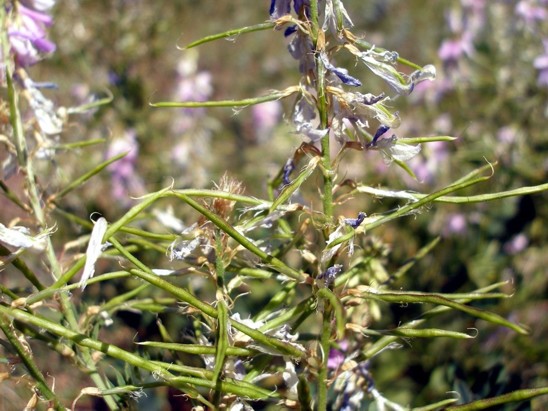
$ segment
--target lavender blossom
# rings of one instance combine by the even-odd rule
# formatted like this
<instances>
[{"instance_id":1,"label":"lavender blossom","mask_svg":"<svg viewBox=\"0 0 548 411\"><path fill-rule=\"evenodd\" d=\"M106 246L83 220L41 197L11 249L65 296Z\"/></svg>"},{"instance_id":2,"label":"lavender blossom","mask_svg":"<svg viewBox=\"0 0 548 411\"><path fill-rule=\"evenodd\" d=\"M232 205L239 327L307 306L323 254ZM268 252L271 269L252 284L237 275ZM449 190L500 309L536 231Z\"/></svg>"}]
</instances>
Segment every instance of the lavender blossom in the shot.
<instances>
[{"instance_id":1,"label":"lavender blossom","mask_svg":"<svg viewBox=\"0 0 548 411\"><path fill-rule=\"evenodd\" d=\"M522 0L518 2L515 8L516 14L522 18L527 25L531 25L545 20L548 18L548 10L544 7L540 5L537 1L526 0Z\"/></svg>"},{"instance_id":2,"label":"lavender blossom","mask_svg":"<svg viewBox=\"0 0 548 411\"><path fill-rule=\"evenodd\" d=\"M48 3L33 4L31 6L36 6L37 10L25 6L19 3L14 10L8 23L7 32L11 50L14 56L16 65L20 67L27 67L37 63L41 59L44 54L48 54L54 52L56 47L54 43L47 39L46 29L53 24L53 19L48 15L39 10L46 10Z\"/></svg>"},{"instance_id":3,"label":"lavender blossom","mask_svg":"<svg viewBox=\"0 0 548 411\"><path fill-rule=\"evenodd\" d=\"M459 213L455 213L448 216L445 226L443 230L443 236L449 237L454 235L461 236L465 234L467 230L467 222L466 218L463 214Z\"/></svg>"},{"instance_id":4,"label":"lavender blossom","mask_svg":"<svg viewBox=\"0 0 548 411\"><path fill-rule=\"evenodd\" d=\"M252 106L251 110L252 112L252 118L256 137L259 142L264 142L268 140L272 134L272 132L278 123L282 113L282 107L280 101L271 101L268 102Z\"/></svg>"},{"instance_id":5,"label":"lavender blossom","mask_svg":"<svg viewBox=\"0 0 548 411\"><path fill-rule=\"evenodd\" d=\"M537 84L542 87L548 87L548 39L543 39L544 49L544 54L540 55L535 59L533 64L534 68L538 70Z\"/></svg>"},{"instance_id":6,"label":"lavender blossom","mask_svg":"<svg viewBox=\"0 0 548 411\"><path fill-rule=\"evenodd\" d=\"M122 136L114 140L110 145L107 154L109 158L127 152L127 155L109 166L108 169L111 173L112 179L112 194L114 199L127 205L129 204L129 196L139 196L145 193L144 185L136 170L139 148L135 132L134 130L127 130Z\"/></svg>"},{"instance_id":7,"label":"lavender blossom","mask_svg":"<svg viewBox=\"0 0 548 411\"><path fill-rule=\"evenodd\" d=\"M46 11L51 9L55 4L55 0L20 0L20 4L21 3L32 9L39 11Z\"/></svg>"}]
</instances>

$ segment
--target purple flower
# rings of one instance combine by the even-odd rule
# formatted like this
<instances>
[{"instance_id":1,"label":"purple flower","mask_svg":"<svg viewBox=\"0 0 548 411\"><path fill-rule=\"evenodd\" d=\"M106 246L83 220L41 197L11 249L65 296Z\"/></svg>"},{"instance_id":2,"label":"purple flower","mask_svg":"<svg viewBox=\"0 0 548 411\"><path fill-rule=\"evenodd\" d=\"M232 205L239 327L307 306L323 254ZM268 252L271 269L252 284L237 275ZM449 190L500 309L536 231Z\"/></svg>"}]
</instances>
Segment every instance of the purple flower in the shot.
<instances>
[{"instance_id":1,"label":"purple flower","mask_svg":"<svg viewBox=\"0 0 548 411\"><path fill-rule=\"evenodd\" d=\"M50 9L54 6L55 2L55 0L20 0L21 3L25 5L29 8L40 11L46 11Z\"/></svg>"},{"instance_id":2,"label":"purple flower","mask_svg":"<svg viewBox=\"0 0 548 411\"><path fill-rule=\"evenodd\" d=\"M331 287L336 279L337 276L342 272L343 268L344 267L340 264L335 264L334 266L328 267L326 271L322 273L318 276L318 279L323 281L326 287Z\"/></svg>"},{"instance_id":3,"label":"purple flower","mask_svg":"<svg viewBox=\"0 0 548 411\"><path fill-rule=\"evenodd\" d=\"M466 218L463 214L459 213L455 213L448 216L443 232L444 236L460 235L464 235L467 229L467 223Z\"/></svg>"},{"instance_id":4,"label":"purple flower","mask_svg":"<svg viewBox=\"0 0 548 411\"><path fill-rule=\"evenodd\" d=\"M272 19L278 19L283 16L291 12L291 3L293 3L293 7L295 12L299 15L303 12L308 13L309 8L310 4L309 0L271 0L270 10L269 12Z\"/></svg>"},{"instance_id":5,"label":"purple flower","mask_svg":"<svg viewBox=\"0 0 548 411\"><path fill-rule=\"evenodd\" d=\"M521 17L525 22L526 24L530 25L545 20L548 16L548 10L541 6L533 4L533 2L529 0L521 0L516 6L515 10L517 15Z\"/></svg>"},{"instance_id":6,"label":"purple flower","mask_svg":"<svg viewBox=\"0 0 548 411\"><path fill-rule=\"evenodd\" d=\"M347 356L345 352L348 348L348 340L342 340L339 344L339 349L333 348L330 349L327 364L328 369L335 370L339 368L344 362Z\"/></svg>"},{"instance_id":7,"label":"purple flower","mask_svg":"<svg viewBox=\"0 0 548 411\"><path fill-rule=\"evenodd\" d=\"M41 55L51 53L56 50L55 44L46 38L46 28L50 26L53 22L51 16L24 6L19 4L17 8L18 14L15 15L8 28L8 35L11 49L15 56L15 61L18 66L25 67L35 64L41 59Z\"/></svg>"},{"instance_id":8,"label":"purple flower","mask_svg":"<svg viewBox=\"0 0 548 411\"><path fill-rule=\"evenodd\" d=\"M288 159L286 163L283 168L282 183L282 187L284 187L291 184L290 176L293 171L294 171L295 167L295 165L293 159Z\"/></svg>"},{"instance_id":9,"label":"purple flower","mask_svg":"<svg viewBox=\"0 0 548 411\"><path fill-rule=\"evenodd\" d=\"M346 218L344 221L344 223L350 226L355 229L357 229L365 219L366 215L364 212L359 212L358 215L358 217L354 219L352 218Z\"/></svg>"},{"instance_id":10,"label":"purple flower","mask_svg":"<svg viewBox=\"0 0 548 411\"><path fill-rule=\"evenodd\" d=\"M251 111L253 124L255 129L256 136L258 141L264 141L268 140L272 133L272 131L278 123L282 113L282 107L280 101L272 101L252 106Z\"/></svg>"},{"instance_id":11,"label":"purple flower","mask_svg":"<svg viewBox=\"0 0 548 411\"><path fill-rule=\"evenodd\" d=\"M359 80L349 75L347 69L333 66L329 61L327 56L325 53L321 53L320 56L325 67L329 71L336 75L344 84L349 85L355 87L359 87L363 84Z\"/></svg>"},{"instance_id":12,"label":"purple flower","mask_svg":"<svg viewBox=\"0 0 548 411\"><path fill-rule=\"evenodd\" d=\"M471 36L467 35L462 35L461 37L453 39L448 39L443 41L438 51L439 58L443 61L444 65L449 67L456 66L461 58L465 56L469 56L474 52L474 47Z\"/></svg>"},{"instance_id":13,"label":"purple flower","mask_svg":"<svg viewBox=\"0 0 548 411\"><path fill-rule=\"evenodd\" d=\"M534 68L538 70L539 72L537 80L537 84L542 87L548 87L548 39L543 40L545 50L544 54L541 55L536 58L533 63Z\"/></svg>"},{"instance_id":14,"label":"purple flower","mask_svg":"<svg viewBox=\"0 0 548 411\"><path fill-rule=\"evenodd\" d=\"M529 245L529 241L526 235L522 233L520 233L509 240L503 247L505 252L510 255L514 255L519 253L523 251Z\"/></svg>"},{"instance_id":15,"label":"purple flower","mask_svg":"<svg viewBox=\"0 0 548 411\"><path fill-rule=\"evenodd\" d=\"M126 156L108 166L108 170L111 172L112 182L112 194L115 199L127 205L130 201L129 196L137 196L141 195L145 192L142 180L137 173L136 166L138 157L139 147L134 130L127 130L123 136L112 141L107 152L109 158L123 153L128 152Z\"/></svg>"}]
</instances>

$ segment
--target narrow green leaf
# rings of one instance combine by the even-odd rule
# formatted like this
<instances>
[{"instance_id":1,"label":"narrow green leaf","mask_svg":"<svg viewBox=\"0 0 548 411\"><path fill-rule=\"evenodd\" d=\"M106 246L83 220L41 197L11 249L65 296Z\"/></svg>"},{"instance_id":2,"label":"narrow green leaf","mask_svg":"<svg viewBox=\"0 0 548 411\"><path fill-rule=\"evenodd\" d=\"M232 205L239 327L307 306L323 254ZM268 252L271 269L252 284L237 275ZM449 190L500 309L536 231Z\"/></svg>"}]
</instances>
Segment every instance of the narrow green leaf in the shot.
<instances>
[{"instance_id":1,"label":"narrow green leaf","mask_svg":"<svg viewBox=\"0 0 548 411\"><path fill-rule=\"evenodd\" d=\"M490 168L492 167L489 165L480 168L460 179L458 184L454 183L445 188L425 196L417 201L410 203L387 215L382 217L368 217L362 225L366 231L375 228L400 217L411 214L415 210L425 205L435 201L436 199L449 193L454 192L475 184L488 180L491 177L486 177L472 178L478 173ZM355 235L355 230L351 230L348 234L343 235L327 245L327 248L331 248L337 245L345 242L351 239ZM399 192L391 192L395 194ZM404 194L408 197L408 193Z\"/></svg>"},{"instance_id":2,"label":"narrow green leaf","mask_svg":"<svg viewBox=\"0 0 548 411\"><path fill-rule=\"evenodd\" d=\"M344 338L345 330L345 322L344 311L341 303L337 297L332 291L327 288L323 287L318 290L318 296L319 296L329 301L333 309L336 322L337 340L341 340Z\"/></svg>"},{"instance_id":3,"label":"narrow green leaf","mask_svg":"<svg viewBox=\"0 0 548 411\"><path fill-rule=\"evenodd\" d=\"M529 400L538 396L544 395L548 395L548 387L541 387L543 388L538 388L517 390L510 393L490 398L479 400L465 404L449 406L445 409L448 411L475 411L493 407L512 402Z\"/></svg>"},{"instance_id":4,"label":"narrow green leaf","mask_svg":"<svg viewBox=\"0 0 548 411\"><path fill-rule=\"evenodd\" d=\"M200 355L214 355L217 347L211 346L207 346L196 344L189 344L171 343L151 341L146 341L144 342L138 342L135 344L173 351L182 352L189 354ZM251 356L258 353L254 350L238 347L234 347L228 346L226 350L226 355L231 356Z\"/></svg>"},{"instance_id":5,"label":"narrow green leaf","mask_svg":"<svg viewBox=\"0 0 548 411\"><path fill-rule=\"evenodd\" d=\"M289 200L290 198L300 187L313 173L320 162L322 158L318 157L312 157L308 163L294 180L293 182L288 185L284 187L280 194L275 200L270 207L269 214L276 210L282 204Z\"/></svg>"},{"instance_id":6,"label":"narrow green leaf","mask_svg":"<svg viewBox=\"0 0 548 411\"><path fill-rule=\"evenodd\" d=\"M1 244L0 245L0 256L4 256L9 257L3 261L0 261L0 270L2 270L4 265L8 263L8 261L22 273L26 279L40 291L44 290L45 288L40 282L32 270L28 267L24 261L17 256L17 254L13 253Z\"/></svg>"},{"instance_id":7,"label":"narrow green leaf","mask_svg":"<svg viewBox=\"0 0 548 411\"><path fill-rule=\"evenodd\" d=\"M539 185L522 187L515 189L493 193L468 196L441 196L434 201L445 203L462 204L465 203L478 203L498 200L510 197L522 196L539 193L546 191L548 191L548 183ZM418 199L424 198L425 194L420 194L412 194Z\"/></svg>"},{"instance_id":8,"label":"narrow green leaf","mask_svg":"<svg viewBox=\"0 0 548 411\"><path fill-rule=\"evenodd\" d=\"M72 107L67 109L68 114L79 114L84 113L92 109L97 108L101 106L106 105L113 101L114 97L111 91L105 88L107 96L103 98L94 100L89 103L83 104L76 107Z\"/></svg>"},{"instance_id":9,"label":"narrow green leaf","mask_svg":"<svg viewBox=\"0 0 548 411\"><path fill-rule=\"evenodd\" d=\"M388 330L379 330L365 329L361 332L366 335L387 335L408 338L434 338L443 337L459 339L468 339L475 338L475 336L469 334L447 330L431 328L416 329L414 328L407 328L405 326L394 329Z\"/></svg>"},{"instance_id":10,"label":"narrow green leaf","mask_svg":"<svg viewBox=\"0 0 548 411\"><path fill-rule=\"evenodd\" d=\"M312 400L311 391L306 378L303 374L299 375L299 380L297 388L298 390L298 396L300 411L313 411L312 404Z\"/></svg>"},{"instance_id":11,"label":"narrow green leaf","mask_svg":"<svg viewBox=\"0 0 548 411\"><path fill-rule=\"evenodd\" d=\"M417 180L417 178L414 172L413 171L406 162L398 159L392 158L393 162L395 163L406 172L409 176L415 180Z\"/></svg>"},{"instance_id":12,"label":"narrow green leaf","mask_svg":"<svg viewBox=\"0 0 548 411\"><path fill-rule=\"evenodd\" d=\"M480 173L491 167L489 165L478 169L461 179L457 182L445 188L428 195L421 199L413 203L408 204L400 208L396 211L386 216L380 218L370 223L365 223L365 229L367 230L375 228L387 222L408 214L424 205L432 202L437 198L449 193L457 191L481 182L487 181L490 177L485 177L471 178L475 177L474 173Z\"/></svg>"},{"instance_id":13,"label":"narrow green leaf","mask_svg":"<svg viewBox=\"0 0 548 411\"><path fill-rule=\"evenodd\" d=\"M451 399L447 399L437 402L438 403L433 403L426 406L413 408L412 411L430 411L445 410L447 405L453 404L454 403L458 401L458 398L449 398Z\"/></svg>"},{"instance_id":14,"label":"narrow green leaf","mask_svg":"<svg viewBox=\"0 0 548 411\"><path fill-rule=\"evenodd\" d=\"M237 100L202 101L172 102L163 102L149 103L150 107L161 108L191 108L214 107L245 107L263 103L266 102L278 100L287 97L301 89L297 86L293 86L281 91L275 91L270 94L263 96Z\"/></svg>"},{"instance_id":15,"label":"narrow green leaf","mask_svg":"<svg viewBox=\"0 0 548 411\"><path fill-rule=\"evenodd\" d=\"M26 212L28 212L31 210L29 206L22 202L18 197L4 182L5 181L0 180L0 187L4 193L5 196L13 203Z\"/></svg>"},{"instance_id":16,"label":"narrow green leaf","mask_svg":"<svg viewBox=\"0 0 548 411\"><path fill-rule=\"evenodd\" d=\"M109 241L110 237L120 230L123 226L127 225L134 219L144 210L158 200L164 197L171 191L171 187L167 187L163 189L145 196L141 199L144 200L131 208L125 215L114 223L110 224L103 238L103 242Z\"/></svg>"},{"instance_id":17,"label":"narrow green leaf","mask_svg":"<svg viewBox=\"0 0 548 411\"><path fill-rule=\"evenodd\" d=\"M129 272L156 286L172 294L181 300L201 311L205 314L213 318L217 318L217 310L209 304L205 303L187 291L168 282L152 273L132 268ZM303 357L304 353L290 344L272 337L267 336L260 332L234 320L230 319L231 325L238 330L242 332L258 342L273 348L283 353L299 358Z\"/></svg>"},{"instance_id":18,"label":"narrow green leaf","mask_svg":"<svg viewBox=\"0 0 548 411\"><path fill-rule=\"evenodd\" d=\"M82 148L106 142L106 139L99 138L97 139L93 139L81 141L74 142L72 143L58 144L51 147L52 149L57 150L71 150L75 149Z\"/></svg>"},{"instance_id":19,"label":"narrow green leaf","mask_svg":"<svg viewBox=\"0 0 548 411\"><path fill-rule=\"evenodd\" d=\"M371 358L394 343L398 341L399 337L391 336L384 336L367 348L362 355L366 358ZM427 319L448 311L452 308L445 306L438 306L425 312L420 319L414 320L406 323L401 327L410 328L415 328L425 323ZM482 288L475 290L472 294L477 294L488 293L509 284L506 280L505 282L501 282ZM457 302L466 303L471 300L462 299Z\"/></svg>"},{"instance_id":20,"label":"narrow green leaf","mask_svg":"<svg viewBox=\"0 0 548 411\"><path fill-rule=\"evenodd\" d=\"M457 137L447 136L433 136L429 137L414 137L402 138L398 139L399 142L407 144L418 144L434 142L442 141L446 142L450 142L458 139Z\"/></svg>"},{"instance_id":21,"label":"narrow green leaf","mask_svg":"<svg viewBox=\"0 0 548 411\"><path fill-rule=\"evenodd\" d=\"M111 158L100 164L93 169L89 171L72 182L62 190L57 193L52 195L48 200L49 203L54 202L58 200L73 190L79 187L96 175L111 164L126 156L130 152L125 152Z\"/></svg>"},{"instance_id":22,"label":"narrow green leaf","mask_svg":"<svg viewBox=\"0 0 548 411\"><path fill-rule=\"evenodd\" d=\"M221 299L217 301L217 333L215 359L215 366L213 372L213 376L212 380L216 383L218 383L225 363L227 349L229 345L228 336L228 331L227 327L229 322L228 312L228 308L224 300Z\"/></svg>"},{"instance_id":23,"label":"narrow green leaf","mask_svg":"<svg viewBox=\"0 0 548 411\"><path fill-rule=\"evenodd\" d=\"M201 39L195 41L189 44L181 49L188 49L210 42L221 39L224 39L233 37L248 33L266 30L271 29L275 27L275 22L268 22L250 26L244 27L236 29L232 29L224 32L208 36Z\"/></svg>"},{"instance_id":24,"label":"narrow green leaf","mask_svg":"<svg viewBox=\"0 0 548 411\"><path fill-rule=\"evenodd\" d=\"M398 292L394 291L388 292L378 290L365 286L360 286L359 289L363 292L362 296L393 303L428 303L445 306L462 311L468 314L492 323L512 329L520 334L527 335L528 331L526 329L507 320L497 314L462 304L453 300L449 299L453 295L447 295L443 296L436 294L413 292Z\"/></svg>"}]
</instances>

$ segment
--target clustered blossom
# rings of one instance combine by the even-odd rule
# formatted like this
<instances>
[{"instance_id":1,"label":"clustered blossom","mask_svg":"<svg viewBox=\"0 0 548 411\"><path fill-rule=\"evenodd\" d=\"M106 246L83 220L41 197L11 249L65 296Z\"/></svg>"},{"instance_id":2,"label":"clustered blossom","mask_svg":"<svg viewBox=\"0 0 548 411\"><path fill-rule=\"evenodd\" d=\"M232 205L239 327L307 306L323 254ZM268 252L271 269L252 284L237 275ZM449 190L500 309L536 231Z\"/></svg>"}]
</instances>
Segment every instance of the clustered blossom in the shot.
<instances>
[{"instance_id":1,"label":"clustered blossom","mask_svg":"<svg viewBox=\"0 0 548 411\"><path fill-rule=\"evenodd\" d=\"M293 122L297 132L313 144L329 134L342 144L348 141L358 141L364 149L380 151L388 164L393 160L407 161L419 152L420 147L401 144L395 134L383 139L376 139L372 142L367 136L372 135L370 121L376 123L376 128L383 127L395 129L400 125L399 113L389 110L394 97L383 93L377 94L365 93L355 90L362 87L362 81L345 68L335 64L335 51L345 51L366 67L374 74L382 78L397 95L409 95L419 82L435 79L435 67L428 65L409 74L400 73L396 67L400 56L395 52L378 49L370 46L364 47L348 29L353 26L341 0L327 0L318 2L319 24L323 33L322 40L314 45L310 20L310 1L271 0L270 18L278 23L278 27L285 27L284 35L289 38L289 52L298 62L303 78L301 82L301 93L293 112ZM325 89L329 106L328 111L327 128L321 125L318 110L317 80L321 77L325 78ZM352 87L354 91L348 91L346 87ZM292 16L293 11L297 17Z\"/></svg>"},{"instance_id":2,"label":"clustered blossom","mask_svg":"<svg viewBox=\"0 0 548 411\"><path fill-rule=\"evenodd\" d=\"M56 47L54 43L47 38L47 28L53 24L53 20L51 16L46 13L52 8L55 3L53 0L28 0L16 2L6 2L5 9L8 15L7 28L7 33L11 52L13 55L16 66L21 67L27 67L35 64L41 60L42 56L54 52Z\"/></svg>"}]
</instances>

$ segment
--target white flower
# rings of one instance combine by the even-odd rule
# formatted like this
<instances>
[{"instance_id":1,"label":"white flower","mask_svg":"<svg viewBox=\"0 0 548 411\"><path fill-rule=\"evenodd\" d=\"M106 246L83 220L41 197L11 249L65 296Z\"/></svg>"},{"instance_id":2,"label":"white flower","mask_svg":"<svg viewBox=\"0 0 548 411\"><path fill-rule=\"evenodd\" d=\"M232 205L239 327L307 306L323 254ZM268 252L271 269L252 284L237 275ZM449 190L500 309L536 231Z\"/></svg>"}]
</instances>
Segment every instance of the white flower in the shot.
<instances>
[{"instance_id":1,"label":"white flower","mask_svg":"<svg viewBox=\"0 0 548 411\"><path fill-rule=\"evenodd\" d=\"M0 242L1 242L14 247L27 249L31 249L35 251L41 251L45 249L47 236L51 235L52 229L49 229L42 233L35 236L30 235L29 228L17 226L9 228L0 223Z\"/></svg>"},{"instance_id":2,"label":"white flower","mask_svg":"<svg viewBox=\"0 0 548 411\"><path fill-rule=\"evenodd\" d=\"M342 40L340 33L345 27L352 27L353 24L348 14L340 0L327 0L325 7L325 17L322 29L324 32L329 31L331 32L333 36L339 40Z\"/></svg>"},{"instance_id":3,"label":"white flower","mask_svg":"<svg viewBox=\"0 0 548 411\"><path fill-rule=\"evenodd\" d=\"M288 390L287 397L290 399L296 400L298 397L298 383L299 381L296 372L294 364L290 361L286 361L285 368L282 373L282 377L285 383Z\"/></svg>"},{"instance_id":4,"label":"white flower","mask_svg":"<svg viewBox=\"0 0 548 411\"><path fill-rule=\"evenodd\" d=\"M102 240L107 229L108 224L105 218L101 217L94 224L86 252L86 260L83 273L79 284L82 290L86 287L88 280L93 277L95 270L95 264L97 260L106 247L108 243L103 243Z\"/></svg>"},{"instance_id":5,"label":"white flower","mask_svg":"<svg viewBox=\"0 0 548 411\"><path fill-rule=\"evenodd\" d=\"M297 132L307 137L310 141L314 142L319 140L327 134L328 129L318 129L319 122L316 118L316 114L315 107L311 104L310 104L306 98L301 98L296 105L293 116L293 121L296 126Z\"/></svg>"},{"instance_id":6,"label":"white flower","mask_svg":"<svg viewBox=\"0 0 548 411\"><path fill-rule=\"evenodd\" d=\"M377 140L375 144L369 147L371 149L377 149L381 151L387 164L391 163L394 160L403 161L407 161L416 156L421 150L421 146L419 145L414 146L409 144L399 143L397 138L394 134L389 138L381 138Z\"/></svg>"},{"instance_id":7,"label":"white flower","mask_svg":"<svg viewBox=\"0 0 548 411\"><path fill-rule=\"evenodd\" d=\"M426 80L434 80L436 75L436 68L432 65L427 65L408 76L402 73L398 72L394 65L396 64L399 57L398 53L389 51L377 52L372 49L363 52L354 46L350 45L344 46L367 66L373 73L382 78L399 94L407 95L411 93L417 83Z\"/></svg>"},{"instance_id":8,"label":"white flower","mask_svg":"<svg viewBox=\"0 0 548 411\"><path fill-rule=\"evenodd\" d=\"M56 135L61 133L63 129L64 120L57 111L53 102L45 97L35 85L31 79L26 79L24 83L29 96L29 103L34 112L36 119L41 130L44 135Z\"/></svg>"}]
</instances>

